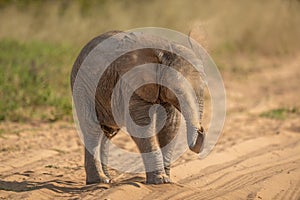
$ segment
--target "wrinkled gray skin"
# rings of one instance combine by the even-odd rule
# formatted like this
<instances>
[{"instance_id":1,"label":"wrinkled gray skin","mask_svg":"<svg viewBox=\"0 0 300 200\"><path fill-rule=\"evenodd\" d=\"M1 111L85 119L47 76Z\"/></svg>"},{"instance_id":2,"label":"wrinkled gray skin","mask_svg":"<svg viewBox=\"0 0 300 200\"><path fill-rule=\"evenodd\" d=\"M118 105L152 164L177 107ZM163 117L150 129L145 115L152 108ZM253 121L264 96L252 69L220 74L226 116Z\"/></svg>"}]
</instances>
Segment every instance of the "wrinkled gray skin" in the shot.
<instances>
[{"instance_id":1,"label":"wrinkled gray skin","mask_svg":"<svg viewBox=\"0 0 300 200\"><path fill-rule=\"evenodd\" d=\"M99 81L96 93L95 104L98 119L102 129L106 137L95 143L93 148L100 146L100 156L101 163L97 162L96 156L99 155L96 151L92 153L85 148L85 160L86 184L101 183L109 183L111 179L108 172L106 163L108 156L108 142L120 129L114 120L111 108L111 97L113 89L119 79L122 75L136 66L147 63L152 63L163 64L171 67L183 74L187 80L191 83L194 91L190 91L181 85L179 81L171 80L172 84L176 83L176 89L183 97L186 101L187 105L183 111L174 93L165 87L155 84L148 84L136 90L131 97L129 108L130 114L134 122L141 126L150 124L149 108L155 104L163 105L167 114L167 118L165 126L155 135L151 137L145 138L132 137L139 149L140 153L145 153L158 150L168 144L174 137L179 128L181 112L186 120L187 126L187 139L189 147L194 153L199 153L203 145L205 133L201 125L201 121L203 108L203 81L196 70L186 61L182 58L172 53L156 49L144 49L128 53L114 61L106 70ZM146 183L155 184L170 183L170 164L172 157L173 146L169 145L161 154L154 157L150 162L157 166L155 171L146 172ZM72 92L77 73L84 60L91 50L104 40L120 32L118 31L112 31L103 34L90 41L81 51L74 64L71 76L71 80ZM195 92L198 100L196 103L191 100L190 92ZM146 171L148 161L142 155ZM179 45L173 44L172 48L181 48ZM196 113L195 107L199 108L200 113ZM132 35L128 35L128 39L131 39ZM159 77L163 79L168 77ZM82 134L88 135L87 132ZM154 43L157 41L150 41Z\"/></svg>"}]
</instances>

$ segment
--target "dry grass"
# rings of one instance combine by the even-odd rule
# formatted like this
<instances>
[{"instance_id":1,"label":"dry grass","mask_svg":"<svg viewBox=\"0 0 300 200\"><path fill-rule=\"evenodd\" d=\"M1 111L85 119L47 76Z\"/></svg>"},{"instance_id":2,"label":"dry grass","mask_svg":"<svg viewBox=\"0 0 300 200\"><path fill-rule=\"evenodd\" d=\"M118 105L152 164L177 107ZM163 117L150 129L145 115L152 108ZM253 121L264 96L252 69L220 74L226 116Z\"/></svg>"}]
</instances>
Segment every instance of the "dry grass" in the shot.
<instances>
[{"instance_id":1,"label":"dry grass","mask_svg":"<svg viewBox=\"0 0 300 200\"><path fill-rule=\"evenodd\" d=\"M77 54L82 46L93 37L99 34L112 29L126 30L138 27L155 26L173 29L186 33L191 32L191 36L202 43L209 51L221 69L225 70L229 69L239 73L245 73L256 66L256 62L263 57L270 60L270 66L275 60L286 59L300 53L300 44L300 2L295 0L269 0L263 1L257 0L249 1L241 0L207 1L201 0L197 1L191 0L184 1L178 0L161 1L157 0L145 1L108 1L104 0L100 1L41 1L18 1L0 0L0 46L1 50L0 71L0 98L5 100L0 102L1 111L0 116L1 120L23 119L22 114L27 113L25 118L29 120L35 111L36 100L42 108L36 118L53 119L52 113L67 108L61 115L69 115L71 106L66 104L71 97L65 98L66 94L70 95L69 88L67 84L70 69ZM49 89L48 93L38 95L45 97L50 93L51 97L40 103L32 92L38 83ZM30 76L31 63L41 63L35 68L39 83L33 81L34 76ZM12 77L25 81L28 85L24 87L4 77ZM22 97L11 92L10 88L14 88ZM7 107L7 101L14 102L12 107ZM23 102L24 98L33 103L28 105ZM51 109L45 109L50 104ZM8 45L6 41L12 41ZM45 56L39 56L41 52ZM41 87L40 92L45 91ZM50 76L52 81L48 81ZM61 116L57 119L65 118ZM47 70L47 76L44 75Z\"/></svg>"},{"instance_id":2,"label":"dry grass","mask_svg":"<svg viewBox=\"0 0 300 200\"><path fill-rule=\"evenodd\" d=\"M297 49L299 52L300 18L299 10L300 5L299 1L277 0L258 1L260 0L248 1L229 0L221 1L195 1L191 0L185 1L176 0L163 1L154 0L150 1L92 1L88 4L78 3L82 1L34 1L27 5L17 6L14 4L8 4L1 9L0 16L1 29L0 34L0 38L5 38L7 37L25 41L30 40L43 40L62 43L69 43L77 45L81 45L85 43L92 37L103 32L114 29L126 30L137 27L152 26L160 26L176 30L187 33L192 29L199 31L199 23L201 23L200 29L204 29L212 49L219 52L228 52L237 51L256 52L258 51L264 54L287 54L294 53Z\"/></svg>"}]
</instances>

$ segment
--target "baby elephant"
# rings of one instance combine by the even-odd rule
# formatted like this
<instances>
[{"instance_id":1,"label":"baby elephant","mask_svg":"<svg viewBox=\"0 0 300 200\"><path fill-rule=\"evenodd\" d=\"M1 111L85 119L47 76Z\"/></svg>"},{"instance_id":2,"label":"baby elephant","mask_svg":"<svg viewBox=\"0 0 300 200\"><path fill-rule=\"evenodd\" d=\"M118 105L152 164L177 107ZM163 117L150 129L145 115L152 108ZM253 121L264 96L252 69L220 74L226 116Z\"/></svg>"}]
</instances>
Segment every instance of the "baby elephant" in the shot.
<instances>
[{"instance_id":1,"label":"baby elephant","mask_svg":"<svg viewBox=\"0 0 300 200\"><path fill-rule=\"evenodd\" d=\"M204 90L204 75L191 64L191 60L201 64L197 65L203 72L203 67L193 50L176 43L157 37L117 31L112 31L103 34L93 39L82 49L73 66L71 77L72 94L85 148L85 160L86 184L101 183L109 183L111 179L108 172L106 162L108 155L107 149L109 140L117 134L121 127L125 127L138 147L143 159L146 172L146 184L159 184L171 182L170 177L170 167L174 145L169 145L178 131L182 114L186 122L188 147L195 153L199 153L203 148L205 134L201 124L203 110ZM153 119L157 119L156 123L160 122L160 117L153 118L151 110L154 104L164 108L165 118L164 125L157 133L151 134L154 130L148 127ZM130 76L129 81L124 80L125 75L129 72L138 68L138 66L145 66L138 70L139 76ZM110 56L116 54L122 49L127 49L133 49L120 55L110 63L108 61ZM127 110L128 108L130 118L138 127L147 127L145 132L128 124ZM129 83L136 80L146 83L135 88ZM100 45L107 46L104 50L96 50ZM100 73L102 77L91 78ZM127 104L126 95L130 97ZM91 54L98 59L93 60ZM108 39L113 42L107 44ZM158 45L162 48L154 48ZM83 63L92 60L87 64ZM113 98L114 94L118 98Z\"/></svg>"}]
</instances>

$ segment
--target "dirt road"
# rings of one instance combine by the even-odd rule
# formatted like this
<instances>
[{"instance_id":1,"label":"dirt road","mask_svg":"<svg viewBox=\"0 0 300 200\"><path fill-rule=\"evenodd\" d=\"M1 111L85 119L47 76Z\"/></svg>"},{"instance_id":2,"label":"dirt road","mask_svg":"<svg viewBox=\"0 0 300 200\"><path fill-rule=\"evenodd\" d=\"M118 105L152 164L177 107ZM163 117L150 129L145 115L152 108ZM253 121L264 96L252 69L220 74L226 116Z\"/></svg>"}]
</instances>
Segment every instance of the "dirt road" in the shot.
<instances>
[{"instance_id":1,"label":"dirt road","mask_svg":"<svg viewBox=\"0 0 300 200\"><path fill-rule=\"evenodd\" d=\"M299 95L300 87L300 58L292 61L273 65L265 66L263 61L259 62L261 66L239 71L224 72L223 76L227 91L227 118L223 133L213 152L207 157L201 160L188 151L178 160L174 163L171 173L171 178L176 183L163 185L144 185L144 174L128 174L112 171L114 183L110 185L104 184L85 186L85 177L83 165L83 148L73 124L63 123L55 123L51 124L41 123L18 124L14 123L1 123L0 131L0 199L112 199L215 199L300 199L300 99ZM266 117L262 117L262 113L267 113L276 108L285 108L284 112L278 114L280 119L273 119ZM124 143L119 139L119 145L132 147L133 143Z\"/></svg>"}]
</instances>

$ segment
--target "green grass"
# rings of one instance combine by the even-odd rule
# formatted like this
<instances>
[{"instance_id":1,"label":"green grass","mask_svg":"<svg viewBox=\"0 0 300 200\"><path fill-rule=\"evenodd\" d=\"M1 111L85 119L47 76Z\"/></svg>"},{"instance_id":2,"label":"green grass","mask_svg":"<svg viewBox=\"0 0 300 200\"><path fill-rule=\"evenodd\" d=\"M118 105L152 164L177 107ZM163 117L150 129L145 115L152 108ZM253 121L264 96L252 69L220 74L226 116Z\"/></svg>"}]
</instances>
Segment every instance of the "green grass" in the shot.
<instances>
[{"instance_id":1,"label":"green grass","mask_svg":"<svg viewBox=\"0 0 300 200\"><path fill-rule=\"evenodd\" d=\"M73 48L66 46L43 42L38 42L34 41L23 43L13 40L0 40L0 120L20 121L35 120L40 120L53 121L70 118L71 114L71 96L69 84L69 75L73 60L75 56Z\"/></svg>"},{"instance_id":2,"label":"green grass","mask_svg":"<svg viewBox=\"0 0 300 200\"><path fill-rule=\"evenodd\" d=\"M284 120L291 116L296 114L299 115L300 113L298 109L296 108L277 108L279 109L275 109L268 111L266 111L260 114L260 117L263 117L273 119L280 120Z\"/></svg>"}]
</instances>

